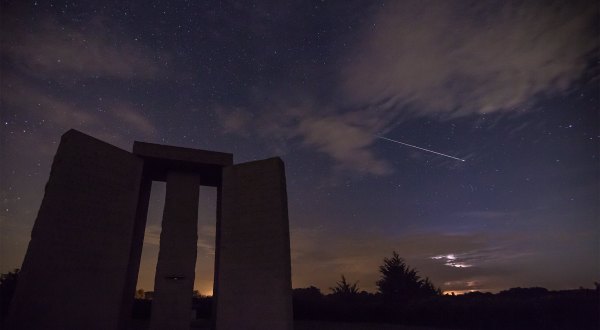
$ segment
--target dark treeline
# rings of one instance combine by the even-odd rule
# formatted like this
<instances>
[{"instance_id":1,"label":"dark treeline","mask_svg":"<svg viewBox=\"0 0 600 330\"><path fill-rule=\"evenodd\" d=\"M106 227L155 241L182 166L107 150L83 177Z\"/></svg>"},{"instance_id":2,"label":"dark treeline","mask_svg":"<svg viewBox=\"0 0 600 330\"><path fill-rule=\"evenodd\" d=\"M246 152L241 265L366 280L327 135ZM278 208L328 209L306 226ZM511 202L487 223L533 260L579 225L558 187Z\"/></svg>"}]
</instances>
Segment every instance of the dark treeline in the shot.
<instances>
[{"instance_id":1,"label":"dark treeline","mask_svg":"<svg viewBox=\"0 0 600 330\"><path fill-rule=\"evenodd\" d=\"M315 287L294 289L294 318L301 320L320 320L329 321L393 323L449 328L472 329L599 329L600 306L598 302L600 291L589 289L558 291L551 291L541 288L513 288L496 294L476 292L456 296L442 295L413 299L395 304L387 303L380 293L372 294L365 291L342 297L335 294L324 295Z\"/></svg>"},{"instance_id":2,"label":"dark treeline","mask_svg":"<svg viewBox=\"0 0 600 330\"><path fill-rule=\"evenodd\" d=\"M381 323L394 323L445 328L478 329L598 329L600 325L600 289L596 283L596 290L588 289L557 291L549 291L544 288L514 288L494 294L490 293L474 292L462 295L444 295L426 278L421 278L415 269L411 268L394 252L392 258L385 258L379 269L381 277L377 282L378 292L374 294L359 290L357 283L349 284L344 276L331 290L330 294L325 295L316 287L293 289L294 317L299 320L312 320Z\"/></svg>"},{"instance_id":3,"label":"dark treeline","mask_svg":"<svg viewBox=\"0 0 600 330\"><path fill-rule=\"evenodd\" d=\"M293 300L294 316L295 320L314 320L338 322L395 323L400 324L465 329L598 329L600 314L600 288L556 291L550 291L544 288L514 288L494 294L490 293L473 292L462 295L443 295L428 278L421 278L416 270L410 267L394 252L391 258L385 258L379 269L381 277L377 282L378 292L374 294L360 290L358 283L349 282L344 275L325 295L317 287L299 288L293 290ZM210 318L211 314L212 298L195 295L193 305L199 318ZM138 317L149 317L152 303L148 300L139 300L134 314Z\"/></svg>"},{"instance_id":4,"label":"dark treeline","mask_svg":"<svg viewBox=\"0 0 600 330\"><path fill-rule=\"evenodd\" d=\"M453 296L449 295L442 295L416 299L393 305L385 302L381 294L372 294L364 291L341 295L335 293L325 294L315 287L293 289L294 320L312 320L340 322L392 323L457 329L599 329L600 306L598 302L600 291L591 289L551 291L541 288L513 288L496 294L476 292ZM195 297L192 304L198 318L211 318L212 297ZM151 311L151 300L136 299L133 317L139 319L149 319Z\"/></svg>"},{"instance_id":5,"label":"dark treeline","mask_svg":"<svg viewBox=\"0 0 600 330\"><path fill-rule=\"evenodd\" d=\"M596 289L586 289L551 291L544 288L512 288L495 294L478 292L473 292L462 295L443 295L428 278L421 278L416 269L411 268L394 252L391 258L385 258L379 269L381 276L376 283L378 289L377 293L361 291L357 282L348 282L345 276L333 286L327 295L315 287L293 289L293 299L294 319L299 320L307 320L343 322L394 323L400 324L462 329L600 329L600 285L596 283ZM9 302L18 278L18 270L4 275L0 279L0 316L5 316ZM139 290L136 296L133 311L133 319L148 319L151 313L152 295ZM212 315L212 297L201 296L196 291L193 296L193 308L198 319L209 319Z\"/></svg>"}]
</instances>

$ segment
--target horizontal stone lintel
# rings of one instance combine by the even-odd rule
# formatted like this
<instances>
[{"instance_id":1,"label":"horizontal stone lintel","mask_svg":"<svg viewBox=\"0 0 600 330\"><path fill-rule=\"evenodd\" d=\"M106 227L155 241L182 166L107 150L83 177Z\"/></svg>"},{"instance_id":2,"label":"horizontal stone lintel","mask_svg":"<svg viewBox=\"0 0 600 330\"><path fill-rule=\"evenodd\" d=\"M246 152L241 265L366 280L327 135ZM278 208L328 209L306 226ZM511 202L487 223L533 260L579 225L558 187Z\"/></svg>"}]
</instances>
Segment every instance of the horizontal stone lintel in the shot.
<instances>
[{"instance_id":1,"label":"horizontal stone lintel","mask_svg":"<svg viewBox=\"0 0 600 330\"><path fill-rule=\"evenodd\" d=\"M170 161L190 163L198 165L207 165L228 166L233 164L233 154L229 153L218 152L203 150L180 147L171 146L135 141L133 147L133 154L145 158L155 158Z\"/></svg>"},{"instance_id":2,"label":"horizontal stone lintel","mask_svg":"<svg viewBox=\"0 0 600 330\"><path fill-rule=\"evenodd\" d=\"M193 172L199 175L201 185L210 186L218 186L220 183L221 169L226 166L231 166L233 163L233 155L229 153L218 152L187 148L155 144L135 141L133 147L133 154L144 159L145 172L152 180L161 181L166 181L166 172L173 171Z\"/></svg>"}]
</instances>

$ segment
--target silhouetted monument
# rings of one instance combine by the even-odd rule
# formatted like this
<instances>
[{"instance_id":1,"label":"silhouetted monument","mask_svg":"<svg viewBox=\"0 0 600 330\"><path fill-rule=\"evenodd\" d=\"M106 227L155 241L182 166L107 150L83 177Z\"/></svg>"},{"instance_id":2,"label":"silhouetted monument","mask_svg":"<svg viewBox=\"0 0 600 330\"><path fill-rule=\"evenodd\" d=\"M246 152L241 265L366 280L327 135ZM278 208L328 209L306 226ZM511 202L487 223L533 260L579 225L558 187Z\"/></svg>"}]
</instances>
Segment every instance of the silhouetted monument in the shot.
<instances>
[{"instance_id":1,"label":"silhouetted monument","mask_svg":"<svg viewBox=\"0 0 600 330\"><path fill-rule=\"evenodd\" d=\"M63 135L55 157L12 302L7 323L10 329L128 329L139 268L152 180L165 181L167 185L150 329L190 329L191 298L195 274L199 185L218 187L214 296L214 321L216 329L292 329L291 282L289 233L284 165L279 157L235 165L232 154L136 142L131 153L71 129Z\"/></svg>"}]
</instances>

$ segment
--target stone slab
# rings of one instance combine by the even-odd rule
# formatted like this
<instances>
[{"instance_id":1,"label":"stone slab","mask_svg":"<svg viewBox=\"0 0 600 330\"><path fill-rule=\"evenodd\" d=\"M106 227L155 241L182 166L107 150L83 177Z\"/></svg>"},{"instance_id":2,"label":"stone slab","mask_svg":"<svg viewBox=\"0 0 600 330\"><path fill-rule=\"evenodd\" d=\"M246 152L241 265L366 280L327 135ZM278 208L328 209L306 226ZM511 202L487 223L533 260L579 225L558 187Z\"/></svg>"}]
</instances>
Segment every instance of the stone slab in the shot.
<instances>
[{"instance_id":1,"label":"stone slab","mask_svg":"<svg viewBox=\"0 0 600 330\"><path fill-rule=\"evenodd\" d=\"M289 231L284 164L278 157L264 160L231 166L223 168L223 179L220 191L221 218L217 220L217 240L214 294L215 324L217 330L254 329L288 330L293 328Z\"/></svg>"},{"instance_id":2,"label":"stone slab","mask_svg":"<svg viewBox=\"0 0 600 330\"><path fill-rule=\"evenodd\" d=\"M8 316L8 329L128 329L138 272L152 180L168 181L151 322L151 329L189 329L191 304L197 248L197 216L199 184L216 186L218 190L214 298L214 320L216 329L292 329L291 271L286 187L283 161L277 158L235 165L231 154L135 142L132 154L76 131L72 130L63 135L52 168Z\"/></svg>"},{"instance_id":3,"label":"stone slab","mask_svg":"<svg viewBox=\"0 0 600 330\"><path fill-rule=\"evenodd\" d=\"M166 176L169 171L187 171L197 173L201 178L203 185L210 186L217 186L220 184L221 170L224 166L229 166L233 164L233 154L218 152L156 144L134 141L133 154L143 158L145 161L146 172L152 180L161 181L166 181Z\"/></svg>"},{"instance_id":4,"label":"stone slab","mask_svg":"<svg viewBox=\"0 0 600 330\"><path fill-rule=\"evenodd\" d=\"M135 141L133 147L133 153L144 158L155 158L170 161L209 165L228 166L233 164L233 156L231 153L227 153L188 148L157 144Z\"/></svg>"},{"instance_id":5,"label":"stone slab","mask_svg":"<svg viewBox=\"0 0 600 330\"><path fill-rule=\"evenodd\" d=\"M137 269L130 267L139 263L139 254L134 251L142 245L145 217L137 216L143 165L142 160L125 151L71 129L63 135L51 169L51 173L32 233L7 321L8 329L115 329L124 327L123 316L131 316L131 310L125 311L133 296L131 280L137 278Z\"/></svg>"},{"instance_id":6,"label":"stone slab","mask_svg":"<svg viewBox=\"0 0 600 330\"><path fill-rule=\"evenodd\" d=\"M160 239L160 247L155 278L155 283L150 326L150 330L160 330L164 329L177 330L189 330L190 326L191 303L195 276L195 268L197 252L197 226L198 218L199 186L200 182L198 174L172 171L167 174L166 197Z\"/></svg>"}]
</instances>

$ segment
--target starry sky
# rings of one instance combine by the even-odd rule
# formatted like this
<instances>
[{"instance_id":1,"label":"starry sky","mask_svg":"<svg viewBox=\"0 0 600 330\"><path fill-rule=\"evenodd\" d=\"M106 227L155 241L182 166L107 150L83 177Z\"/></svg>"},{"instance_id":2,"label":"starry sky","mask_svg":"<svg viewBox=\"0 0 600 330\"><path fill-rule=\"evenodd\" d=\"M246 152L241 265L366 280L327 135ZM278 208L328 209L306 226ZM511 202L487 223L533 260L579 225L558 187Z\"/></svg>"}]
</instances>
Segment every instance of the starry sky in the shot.
<instances>
[{"instance_id":1,"label":"starry sky","mask_svg":"<svg viewBox=\"0 0 600 330\"><path fill-rule=\"evenodd\" d=\"M61 134L73 128L130 151L134 140L233 153L236 164L279 155L286 164L292 256L293 287L317 286L327 293L342 274L365 290L375 292L379 266L394 250L444 291L496 291L517 286L541 286L553 289L588 287L600 280L599 175L599 33L598 4L591 1L71 1L1 1L0 94L1 117L0 182L2 205L0 216L0 273L20 267ZM216 194L213 188L201 187L196 289L205 294L212 293ZM152 291L165 186L157 181L153 187L138 287ZM382 139L378 135L460 158L463 162Z\"/></svg>"}]
</instances>

